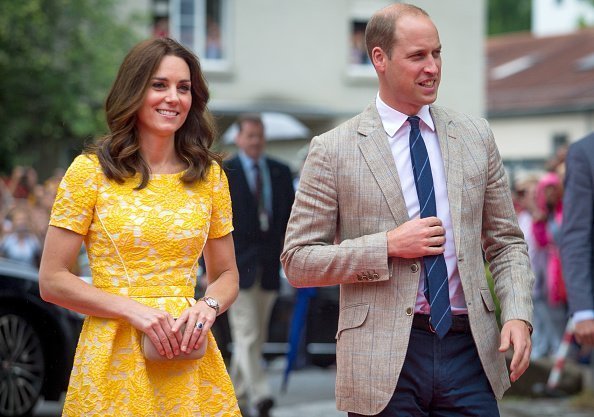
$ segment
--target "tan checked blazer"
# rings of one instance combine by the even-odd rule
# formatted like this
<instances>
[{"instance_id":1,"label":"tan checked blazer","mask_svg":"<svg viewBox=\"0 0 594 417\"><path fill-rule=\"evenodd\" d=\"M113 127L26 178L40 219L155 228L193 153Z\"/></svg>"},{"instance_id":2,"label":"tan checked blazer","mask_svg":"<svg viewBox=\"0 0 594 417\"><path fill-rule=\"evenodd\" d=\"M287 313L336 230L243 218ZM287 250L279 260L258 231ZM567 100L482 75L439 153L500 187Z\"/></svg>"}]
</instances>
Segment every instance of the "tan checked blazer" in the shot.
<instances>
[{"instance_id":1,"label":"tan checked blazer","mask_svg":"<svg viewBox=\"0 0 594 417\"><path fill-rule=\"evenodd\" d=\"M387 258L387 232L409 220L396 167L383 126L374 103L362 113L331 131L313 139L300 181L286 235L284 250L281 259L290 282L297 287L320 286L341 284L340 311L337 337L337 370L336 393L338 409L363 414L377 414L386 406L395 389L407 350L420 274L420 259ZM436 127L445 168L459 271L467 303L472 331L484 369L496 396L500 398L510 385L503 354L498 353L500 334L495 315L495 307L485 276L482 248L490 265L495 281L495 290L502 309L502 321L516 318L531 322L532 306L530 293L533 279L523 235L518 226L503 166L492 133L485 120L471 118L438 106L431 106L430 111Z\"/></svg>"}]
</instances>

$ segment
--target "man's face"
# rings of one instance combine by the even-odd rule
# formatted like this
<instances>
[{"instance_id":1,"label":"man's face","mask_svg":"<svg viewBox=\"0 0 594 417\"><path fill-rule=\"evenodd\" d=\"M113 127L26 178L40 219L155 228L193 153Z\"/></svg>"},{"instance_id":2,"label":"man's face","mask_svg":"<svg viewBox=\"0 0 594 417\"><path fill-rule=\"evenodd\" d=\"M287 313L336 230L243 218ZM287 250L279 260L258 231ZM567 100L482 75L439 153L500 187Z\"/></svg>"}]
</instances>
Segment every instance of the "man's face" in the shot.
<instances>
[{"instance_id":1,"label":"man's face","mask_svg":"<svg viewBox=\"0 0 594 417\"><path fill-rule=\"evenodd\" d=\"M408 15L400 17L396 25L396 39L390 58L379 48L373 48L383 53L375 52L374 56L378 61L374 60L380 81L380 96L385 103L406 115L415 115L423 105L431 104L436 100L441 74L441 44L437 30L431 20L427 16Z\"/></svg>"},{"instance_id":2,"label":"man's face","mask_svg":"<svg viewBox=\"0 0 594 417\"><path fill-rule=\"evenodd\" d=\"M250 158L256 160L263 154L265 146L264 130L262 125L254 121L246 120L241 125L235 141L237 146Z\"/></svg>"}]
</instances>

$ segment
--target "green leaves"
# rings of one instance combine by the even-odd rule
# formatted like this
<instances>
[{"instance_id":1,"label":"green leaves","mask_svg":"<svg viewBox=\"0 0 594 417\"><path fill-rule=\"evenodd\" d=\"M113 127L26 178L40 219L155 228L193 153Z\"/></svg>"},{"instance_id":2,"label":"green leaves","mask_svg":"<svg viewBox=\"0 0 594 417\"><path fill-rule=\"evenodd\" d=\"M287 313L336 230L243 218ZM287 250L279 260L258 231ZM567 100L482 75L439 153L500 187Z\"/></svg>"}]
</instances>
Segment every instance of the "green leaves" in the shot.
<instances>
[{"instance_id":1,"label":"green leaves","mask_svg":"<svg viewBox=\"0 0 594 417\"><path fill-rule=\"evenodd\" d=\"M488 0L488 35L494 35L504 33L522 31L529 31L531 28L531 0Z\"/></svg>"},{"instance_id":2,"label":"green leaves","mask_svg":"<svg viewBox=\"0 0 594 417\"><path fill-rule=\"evenodd\" d=\"M0 171L8 172L12 164L25 162L33 165L39 170L49 173L65 155L80 150L84 139L102 134L106 130L103 115L103 103L121 60L130 47L140 39L132 28L136 22L124 21L116 15L117 6L115 0L20 0L0 2Z\"/></svg>"}]
</instances>

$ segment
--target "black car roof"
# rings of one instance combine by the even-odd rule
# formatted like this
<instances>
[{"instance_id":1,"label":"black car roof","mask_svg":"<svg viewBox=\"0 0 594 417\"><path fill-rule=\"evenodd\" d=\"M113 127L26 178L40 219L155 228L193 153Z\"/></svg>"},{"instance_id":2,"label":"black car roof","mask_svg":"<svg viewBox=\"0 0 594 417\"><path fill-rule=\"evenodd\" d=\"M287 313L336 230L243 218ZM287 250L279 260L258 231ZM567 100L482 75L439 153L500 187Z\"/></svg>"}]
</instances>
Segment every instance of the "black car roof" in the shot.
<instances>
[{"instance_id":1,"label":"black car roof","mask_svg":"<svg viewBox=\"0 0 594 417\"><path fill-rule=\"evenodd\" d=\"M38 269L30 265L8 259L4 258L0 258L0 276L6 276L24 279L34 281L38 281Z\"/></svg>"}]
</instances>

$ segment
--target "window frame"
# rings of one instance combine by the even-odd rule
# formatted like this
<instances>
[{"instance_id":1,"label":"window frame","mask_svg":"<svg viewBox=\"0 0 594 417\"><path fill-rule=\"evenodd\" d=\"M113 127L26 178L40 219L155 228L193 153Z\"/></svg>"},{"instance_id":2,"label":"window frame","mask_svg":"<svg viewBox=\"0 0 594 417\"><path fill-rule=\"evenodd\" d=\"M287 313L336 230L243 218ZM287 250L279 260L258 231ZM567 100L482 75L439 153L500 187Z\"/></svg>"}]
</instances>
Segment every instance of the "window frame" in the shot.
<instances>
[{"instance_id":1,"label":"window frame","mask_svg":"<svg viewBox=\"0 0 594 417\"><path fill-rule=\"evenodd\" d=\"M347 22L348 27L347 48L347 56L345 57L346 65L346 75L348 79L354 82L367 82L376 80L376 74L372 62L359 64L350 62L351 46L351 39L356 22L368 22L372 15L369 15L354 11L349 14Z\"/></svg>"},{"instance_id":2,"label":"window frame","mask_svg":"<svg viewBox=\"0 0 594 417\"><path fill-rule=\"evenodd\" d=\"M220 26L222 49L222 55L221 59L206 58L206 51L207 27L206 22L207 0L191 0L193 3L193 31L192 35L193 41L192 45L183 44L196 53L200 60L203 71L214 73L225 73L230 72L231 68L232 45L231 26L231 12L232 14L231 0L219 0L221 4L221 19ZM180 7L182 0L169 0L169 31L171 37L181 42L181 25L182 17Z\"/></svg>"}]
</instances>

